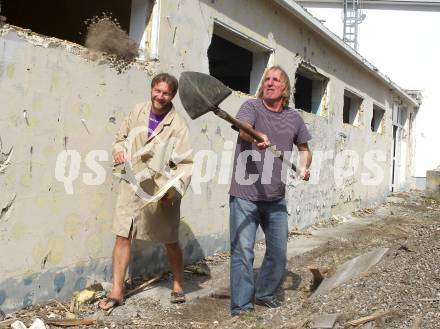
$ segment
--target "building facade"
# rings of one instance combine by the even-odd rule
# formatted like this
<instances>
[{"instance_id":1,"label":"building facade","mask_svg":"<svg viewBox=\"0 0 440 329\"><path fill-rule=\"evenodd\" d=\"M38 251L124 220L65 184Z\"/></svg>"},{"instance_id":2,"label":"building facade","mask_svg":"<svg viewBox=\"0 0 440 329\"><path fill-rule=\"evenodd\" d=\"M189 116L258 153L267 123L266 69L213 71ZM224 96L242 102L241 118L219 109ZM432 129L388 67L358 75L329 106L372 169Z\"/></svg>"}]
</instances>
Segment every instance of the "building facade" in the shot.
<instances>
[{"instance_id":1,"label":"building facade","mask_svg":"<svg viewBox=\"0 0 440 329\"><path fill-rule=\"evenodd\" d=\"M314 138L310 144L314 154L311 182L299 184L291 179L286 183L290 227L302 228L357 208L372 206L382 201L390 191L409 188L407 168L413 166L413 123L419 104L412 97L345 44L295 2L288 0L222 0L133 0L130 6L122 6L119 1L97 1L99 8L77 2L68 8L49 0L42 5L20 5L20 1L3 2L1 13L7 20L0 30L0 208L0 248L3 252L0 262L0 308L7 311L55 298L64 298L94 282L110 281L113 238L111 227L117 180L111 173L111 145L115 132L133 105L148 99L151 76L164 70L178 76L184 71L197 71L212 74L235 91L221 105L223 109L234 115L245 100L255 95L265 69L274 64L281 65L287 72L294 87L290 104L299 110ZM181 235L186 263L228 248L228 192L236 132L226 123L210 114L193 121L185 114L177 97L175 104L190 126L194 150L195 168L192 185L183 201ZM120 75L104 57L97 57L83 47L77 34L84 19L100 13L104 9L110 11L140 44L141 53L138 62ZM165 267L165 251L159 246L146 242L135 242L136 258L130 269L133 276L157 272ZM54 10L70 12L60 28L59 17ZM45 20L35 21L41 7L46 10Z\"/></svg>"}]
</instances>

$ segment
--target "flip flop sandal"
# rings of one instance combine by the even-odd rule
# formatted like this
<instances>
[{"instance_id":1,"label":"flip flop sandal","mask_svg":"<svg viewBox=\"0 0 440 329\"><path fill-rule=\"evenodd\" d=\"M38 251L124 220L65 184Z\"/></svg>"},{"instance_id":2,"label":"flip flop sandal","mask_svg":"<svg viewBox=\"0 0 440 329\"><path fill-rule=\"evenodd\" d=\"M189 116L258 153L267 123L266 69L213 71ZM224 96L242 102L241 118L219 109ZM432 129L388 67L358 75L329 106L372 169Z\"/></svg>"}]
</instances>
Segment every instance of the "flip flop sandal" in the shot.
<instances>
[{"instance_id":1,"label":"flip flop sandal","mask_svg":"<svg viewBox=\"0 0 440 329\"><path fill-rule=\"evenodd\" d=\"M112 310L117 307L123 304L123 301L114 298L108 297L107 297L101 301L98 305L99 308L104 311L108 311ZM101 306L102 304L106 305L106 307Z\"/></svg>"},{"instance_id":2,"label":"flip flop sandal","mask_svg":"<svg viewBox=\"0 0 440 329\"><path fill-rule=\"evenodd\" d=\"M181 303L185 303L186 301L185 294L183 292L179 292L171 291L170 302L173 304Z\"/></svg>"}]
</instances>

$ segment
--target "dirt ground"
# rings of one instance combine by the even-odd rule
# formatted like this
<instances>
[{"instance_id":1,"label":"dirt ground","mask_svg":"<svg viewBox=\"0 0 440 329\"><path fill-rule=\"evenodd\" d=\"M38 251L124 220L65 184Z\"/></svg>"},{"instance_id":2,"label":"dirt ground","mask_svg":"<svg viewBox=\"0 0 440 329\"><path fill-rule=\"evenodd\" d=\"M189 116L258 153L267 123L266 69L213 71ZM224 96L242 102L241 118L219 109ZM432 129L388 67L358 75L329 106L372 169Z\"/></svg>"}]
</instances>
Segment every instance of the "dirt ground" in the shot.
<instances>
[{"instance_id":1,"label":"dirt ground","mask_svg":"<svg viewBox=\"0 0 440 329\"><path fill-rule=\"evenodd\" d=\"M312 237L321 229L334 228L336 233L341 226L341 234L334 234L327 242L312 250L289 259L286 271L286 279L279 294L283 301L282 307L271 309L257 306L256 311L239 318L231 318L229 314L229 293L226 287L215 287L225 292L193 299L185 304L165 306L152 298L140 299L116 309L111 315L105 316L91 305L83 309L80 317L97 319L97 324L83 328L290 328L310 328L314 317L325 314L340 314L334 328L408 328L439 329L440 323L440 204L423 196L420 192L394 194L385 204L373 209L361 209L350 215L350 222L366 223L343 235L344 217L340 216L310 229ZM384 257L374 267L324 294L310 299L312 277L309 267L317 267L327 277L331 277L342 263L379 247L390 248ZM49 312L57 314L56 310L63 311L58 303L52 304L18 312L10 316L17 317L29 326L35 316L43 317ZM346 322L368 316L379 311L390 311L387 314L363 326L349 326ZM209 266L227 266L228 260L225 256L210 260ZM200 280L200 275L187 274L186 280ZM295 236L291 239L308 239L308 236Z\"/></svg>"}]
</instances>

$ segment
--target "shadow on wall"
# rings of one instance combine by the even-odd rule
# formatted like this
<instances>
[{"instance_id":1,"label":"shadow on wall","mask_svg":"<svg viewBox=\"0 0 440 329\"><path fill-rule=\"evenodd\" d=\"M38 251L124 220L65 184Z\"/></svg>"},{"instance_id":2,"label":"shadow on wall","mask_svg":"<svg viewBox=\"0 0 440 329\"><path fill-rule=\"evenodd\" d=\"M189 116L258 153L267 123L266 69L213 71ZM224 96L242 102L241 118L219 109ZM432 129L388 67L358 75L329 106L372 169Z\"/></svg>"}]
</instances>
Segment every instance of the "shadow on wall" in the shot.
<instances>
[{"instance_id":1,"label":"shadow on wall","mask_svg":"<svg viewBox=\"0 0 440 329\"><path fill-rule=\"evenodd\" d=\"M160 272L169 268L167 255L165 247L163 244L150 241L140 240L134 240L132 247L132 258L129 271L129 276L133 278L144 277ZM182 248L184 260L184 264L190 264L198 261L202 259L206 256L200 244L189 226L186 222L182 221L181 220L179 230L179 240Z\"/></svg>"}]
</instances>

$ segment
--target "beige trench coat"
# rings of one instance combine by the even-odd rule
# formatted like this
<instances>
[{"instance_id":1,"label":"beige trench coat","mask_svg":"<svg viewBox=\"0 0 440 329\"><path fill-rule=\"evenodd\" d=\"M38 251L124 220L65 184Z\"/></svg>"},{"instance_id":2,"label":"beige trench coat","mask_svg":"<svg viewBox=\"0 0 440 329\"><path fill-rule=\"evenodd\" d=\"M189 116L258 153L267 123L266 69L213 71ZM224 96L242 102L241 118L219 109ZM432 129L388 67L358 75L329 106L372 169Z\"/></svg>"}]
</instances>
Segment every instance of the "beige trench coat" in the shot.
<instances>
[{"instance_id":1,"label":"beige trench coat","mask_svg":"<svg viewBox=\"0 0 440 329\"><path fill-rule=\"evenodd\" d=\"M143 103L137 105L124 120L117 134L113 147L113 157L117 152L124 151L128 160L125 164L115 169L121 176L118 188L118 194L113 225L113 232L118 236L128 237L131 231L132 238L157 241L165 243L173 243L178 241L178 232L180 217L180 200L189 186L193 167L192 151L188 127L173 107L151 135L147 136L151 103ZM155 194L171 179L182 173L184 174L173 186L177 193L172 207L168 207L159 202L148 202L149 198Z\"/></svg>"}]
</instances>

